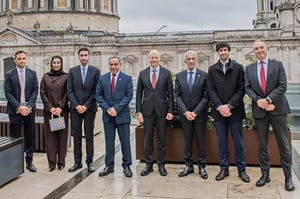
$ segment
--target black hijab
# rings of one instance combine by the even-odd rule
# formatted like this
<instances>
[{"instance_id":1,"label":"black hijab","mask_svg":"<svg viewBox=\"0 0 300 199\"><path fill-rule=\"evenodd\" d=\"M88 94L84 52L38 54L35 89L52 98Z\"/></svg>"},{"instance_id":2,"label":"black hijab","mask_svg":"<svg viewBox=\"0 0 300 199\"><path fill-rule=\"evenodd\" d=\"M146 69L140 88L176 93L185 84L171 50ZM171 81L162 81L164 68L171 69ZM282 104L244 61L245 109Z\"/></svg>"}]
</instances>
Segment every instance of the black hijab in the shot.
<instances>
[{"instance_id":1,"label":"black hijab","mask_svg":"<svg viewBox=\"0 0 300 199\"><path fill-rule=\"evenodd\" d=\"M53 76L59 76L63 74L65 74L65 72L63 70L63 60L61 56L56 55L51 58L50 67L51 67L50 72L47 73L48 75ZM54 70L52 66L52 63L55 58L58 58L59 59L61 63L61 67L60 70Z\"/></svg>"}]
</instances>

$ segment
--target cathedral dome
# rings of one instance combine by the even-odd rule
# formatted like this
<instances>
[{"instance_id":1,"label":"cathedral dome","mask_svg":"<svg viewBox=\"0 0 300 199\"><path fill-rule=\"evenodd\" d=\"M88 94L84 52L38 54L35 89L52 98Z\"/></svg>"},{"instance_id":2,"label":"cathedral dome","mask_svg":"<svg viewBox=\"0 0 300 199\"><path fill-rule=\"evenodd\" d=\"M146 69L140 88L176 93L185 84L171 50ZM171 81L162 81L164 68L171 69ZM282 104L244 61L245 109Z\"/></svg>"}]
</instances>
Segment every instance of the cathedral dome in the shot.
<instances>
[{"instance_id":1,"label":"cathedral dome","mask_svg":"<svg viewBox=\"0 0 300 199\"><path fill-rule=\"evenodd\" d=\"M44 31L69 31L67 32L92 30L92 31L115 32L119 32L119 19L117 5L118 0L9 0L2 0L0 3L0 31L7 27L7 25L11 25L23 30L35 32Z\"/></svg>"}]
</instances>

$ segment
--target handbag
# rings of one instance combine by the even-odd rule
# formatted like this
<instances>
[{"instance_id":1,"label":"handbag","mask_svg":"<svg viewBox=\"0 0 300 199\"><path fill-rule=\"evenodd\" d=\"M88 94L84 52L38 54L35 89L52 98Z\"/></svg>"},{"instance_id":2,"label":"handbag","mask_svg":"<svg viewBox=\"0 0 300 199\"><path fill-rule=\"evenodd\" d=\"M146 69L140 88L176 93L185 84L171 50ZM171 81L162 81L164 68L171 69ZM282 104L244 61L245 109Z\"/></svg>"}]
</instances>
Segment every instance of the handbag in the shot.
<instances>
[{"instance_id":1,"label":"handbag","mask_svg":"<svg viewBox=\"0 0 300 199\"><path fill-rule=\"evenodd\" d=\"M59 115L59 117L55 118L54 117L52 113L51 115L51 119L49 119L49 123L50 129L51 132L60 130L65 129L65 122L64 117L63 117Z\"/></svg>"}]
</instances>

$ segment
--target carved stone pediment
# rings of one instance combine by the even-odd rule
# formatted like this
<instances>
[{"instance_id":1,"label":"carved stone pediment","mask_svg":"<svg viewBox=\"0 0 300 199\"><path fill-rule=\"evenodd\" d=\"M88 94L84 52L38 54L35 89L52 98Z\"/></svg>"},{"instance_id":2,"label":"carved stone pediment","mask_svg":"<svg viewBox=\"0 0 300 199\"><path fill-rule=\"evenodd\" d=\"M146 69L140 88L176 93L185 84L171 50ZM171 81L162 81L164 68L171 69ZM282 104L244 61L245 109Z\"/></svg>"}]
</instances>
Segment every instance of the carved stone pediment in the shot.
<instances>
[{"instance_id":1,"label":"carved stone pediment","mask_svg":"<svg viewBox=\"0 0 300 199\"><path fill-rule=\"evenodd\" d=\"M161 55L161 62L164 64L168 64L168 63L173 61L174 59L175 58L171 56L165 53L166 54Z\"/></svg>"},{"instance_id":2,"label":"carved stone pediment","mask_svg":"<svg viewBox=\"0 0 300 199\"><path fill-rule=\"evenodd\" d=\"M124 58L123 59L124 64L125 63L129 63L129 64L133 65L133 64L138 62L138 58L136 56L132 55L129 55Z\"/></svg>"}]
</instances>

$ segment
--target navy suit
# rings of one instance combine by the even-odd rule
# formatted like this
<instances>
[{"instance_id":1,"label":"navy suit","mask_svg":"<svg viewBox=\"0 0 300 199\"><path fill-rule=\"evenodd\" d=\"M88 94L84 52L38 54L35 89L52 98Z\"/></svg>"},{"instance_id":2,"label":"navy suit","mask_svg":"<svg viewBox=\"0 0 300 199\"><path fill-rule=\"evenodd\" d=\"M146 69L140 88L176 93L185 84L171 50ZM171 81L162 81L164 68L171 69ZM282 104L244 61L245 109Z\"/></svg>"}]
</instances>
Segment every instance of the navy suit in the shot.
<instances>
[{"instance_id":1,"label":"navy suit","mask_svg":"<svg viewBox=\"0 0 300 199\"><path fill-rule=\"evenodd\" d=\"M291 167L292 163L291 152L288 141L287 114L291 112L285 94L287 87L287 79L284 67L282 62L272 59L268 59L266 85L266 94L263 93L259 82L257 70L257 62L247 66L245 74L245 88L246 92L252 100L252 110L256 125L259 141L259 152L261 172L268 175L270 167L270 159L268 145L269 135L269 124L271 123L278 143L282 167L286 178L291 177ZM275 110L269 112L262 109L257 106L257 100L269 97L275 106Z\"/></svg>"},{"instance_id":2,"label":"navy suit","mask_svg":"<svg viewBox=\"0 0 300 199\"><path fill-rule=\"evenodd\" d=\"M94 148L94 140L93 136L94 124L95 117L97 110L97 104L95 98L95 93L97 84L100 74L100 70L97 68L89 65L84 84L82 81L81 72L81 68L79 65L70 69L69 71L67 83L67 94L70 101L71 127L73 132L74 140L74 155L75 163L81 164L82 158L82 123L84 119L84 131L86 142L86 152L87 154L86 159L86 163L89 164L93 162ZM87 107L87 111L82 114L78 113L75 108L79 105L84 105Z\"/></svg>"},{"instance_id":3,"label":"navy suit","mask_svg":"<svg viewBox=\"0 0 300 199\"><path fill-rule=\"evenodd\" d=\"M198 150L198 159L197 163L200 169L206 167L206 153L205 140L206 124L208 116L207 111L208 98L207 93L207 73L198 69L197 69L194 80L192 90L190 91L187 81L187 70L182 71L176 75L175 86L175 95L177 104L180 110L179 117L182 125L184 138L185 142L185 152L184 154L185 164L190 167L193 166L192 152L193 138L194 132L195 134ZM184 114L186 111L195 112L197 115L196 119L192 121L187 120Z\"/></svg>"},{"instance_id":4,"label":"navy suit","mask_svg":"<svg viewBox=\"0 0 300 199\"><path fill-rule=\"evenodd\" d=\"M166 153L166 138L167 122L166 118L168 112L173 114L174 104L173 86L172 79L170 71L160 66L160 70L155 89L153 89L150 78L150 66L140 72L138 79L137 85L136 96L136 113L142 113L144 118L144 122L145 140L144 144L145 152L145 160L146 164L151 165L153 164L153 139L154 127L158 128L157 129L158 137L158 165L165 165Z\"/></svg>"},{"instance_id":5,"label":"navy suit","mask_svg":"<svg viewBox=\"0 0 300 199\"><path fill-rule=\"evenodd\" d=\"M103 115L102 117L104 125L105 136L106 150L105 163L107 167L112 168L114 167L115 143L115 130L117 130L121 145L122 156L122 168L129 167L132 163L130 141L130 126L131 118L129 104L133 96L133 89L132 78L126 74L121 72L120 71L117 77L114 93L112 93L111 88L111 73L109 72L99 78L99 79L96 91L96 99L103 111ZM112 107L117 111L117 116L115 117L108 115L107 110Z\"/></svg>"},{"instance_id":6,"label":"navy suit","mask_svg":"<svg viewBox=\"0 0 300 199\"><path fill-rule=\"evenodd\" d=\"M20 105L20 83L18 75L18 70L15 68L5 73L5 77L4 88L5 94L7 101L6 113L9 114L11 136L16 137L21 137L21 129L22 123L24 126L24 132L26 159L26 163L30 163L32 162L34 147L34 127L36 104L35 105L38 92L38 82L36 72L26 67L25 70L25 103L32 108L32 112L27 116L23 116L17 113L17 109Z\"/></svg>"}]
</instances>

